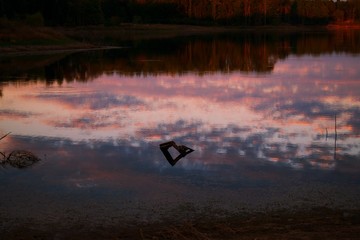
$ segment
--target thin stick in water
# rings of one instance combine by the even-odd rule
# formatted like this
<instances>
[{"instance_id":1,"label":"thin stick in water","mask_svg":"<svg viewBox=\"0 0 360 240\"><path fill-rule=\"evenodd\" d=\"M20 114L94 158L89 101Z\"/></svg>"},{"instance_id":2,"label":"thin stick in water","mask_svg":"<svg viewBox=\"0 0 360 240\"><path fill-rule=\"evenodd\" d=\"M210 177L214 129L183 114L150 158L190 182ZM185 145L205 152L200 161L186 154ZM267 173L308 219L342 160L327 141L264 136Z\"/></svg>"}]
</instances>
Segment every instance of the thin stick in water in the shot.
<instances>
[{"instance_id":1,"label":"thin stick in water","mask_svg":"<svg viewBox=\"0 0 360 240\"><path fill-rule=\"evenodd\" d=\"M10 134L12 132L10 132L6 134L0 138L1 141L3 139Z\"/></svg>"}]
</instances>

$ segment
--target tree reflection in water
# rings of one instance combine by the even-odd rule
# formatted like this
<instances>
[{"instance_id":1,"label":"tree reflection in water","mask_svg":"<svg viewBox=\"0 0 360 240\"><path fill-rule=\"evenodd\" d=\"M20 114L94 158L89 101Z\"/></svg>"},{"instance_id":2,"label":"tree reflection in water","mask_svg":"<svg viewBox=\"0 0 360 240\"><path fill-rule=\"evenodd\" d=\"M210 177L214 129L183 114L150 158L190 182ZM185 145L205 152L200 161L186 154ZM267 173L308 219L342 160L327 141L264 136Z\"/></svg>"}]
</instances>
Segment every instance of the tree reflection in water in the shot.
<instances>
[{"instance_id":1,"label":"tree reflection in water","mask_svg":"<svg viewBox=\"0 0 360 240\"><path fill-rule=\"evenodd\" d=\"M359 54L360 31L329 31L331 32L307 33L302 32L282 34L276 33L245 33L202 36L195 36L191 38L178 38L162 40L161 39L136 42L125 42L113 40L111 44L132 47L115 51L114 50L94 51L69 55L65 54L52 55L0 58L0 81L7 81L11 79L21 79L26 80L35 79L48 82L47 84L78 81L90 81L104 74L110 74L115 72L130 76L169 74L184 74L188 72L195 72L200 75L219 72L226 73L237 71L248 73L256 73L267 74L272 72L276 63L281 59L285 59L290 55L302 56L307 55L317 56L321 54L344 53Z\"/></svg>"}]
</instances>

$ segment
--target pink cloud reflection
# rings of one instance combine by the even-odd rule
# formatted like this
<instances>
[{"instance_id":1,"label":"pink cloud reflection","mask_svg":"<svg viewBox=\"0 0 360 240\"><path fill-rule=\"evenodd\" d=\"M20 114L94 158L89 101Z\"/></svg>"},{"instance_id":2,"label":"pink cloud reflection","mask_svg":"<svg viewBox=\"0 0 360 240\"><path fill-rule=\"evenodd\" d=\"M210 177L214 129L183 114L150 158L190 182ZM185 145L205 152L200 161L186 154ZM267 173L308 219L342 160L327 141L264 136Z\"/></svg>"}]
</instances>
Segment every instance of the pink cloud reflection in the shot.
<instances>
[{"instance_id":1,"label":"pink cloud reflection","mask_svg":"<svg viewBox=\"0 0 360 240\"><path fill-rule=\"evenodd\" d=\"M338 145L343 145L342 154L360 154L359 122L355 120L360 112L360 71L352 57L326 55L321 57L290 58L277 64L272 75L243 74L236 72L224 74L201 74L190 73L178 75L159 74L155 76L131 76L115 74L104 74L90 83L65 83L61 86L46 87L40 83L17 86L8 85L3 88L4 94L0 106L2 130L13 132L17 135L65 138L75 141L87 141L93 139L116 142L124 139L136 142L159 142L174 139L181 139L198 146L198 155L194 154L197 158L201 158L203 152L212 150L214 154L229 154L234 151L240 156L251 154L259 158L265 158L272 162L285 161L291 162L304 156L311 156L315 154L310 146L316 143L328 148L332 146L325 138L331 139L334 130L333 117L337 113L338 123L338 133L343 135ZM310 165L324 168L332 164L314 164L311 160ZM216 164L217 158L208 158L206 164ZM271 149L288 157L277 156ZM289 145L296 146L296 150L289 150ZM315 155L327 155L327 151ZM326 138L326 131L330 132Z\"/></svg>"}]
</instances>

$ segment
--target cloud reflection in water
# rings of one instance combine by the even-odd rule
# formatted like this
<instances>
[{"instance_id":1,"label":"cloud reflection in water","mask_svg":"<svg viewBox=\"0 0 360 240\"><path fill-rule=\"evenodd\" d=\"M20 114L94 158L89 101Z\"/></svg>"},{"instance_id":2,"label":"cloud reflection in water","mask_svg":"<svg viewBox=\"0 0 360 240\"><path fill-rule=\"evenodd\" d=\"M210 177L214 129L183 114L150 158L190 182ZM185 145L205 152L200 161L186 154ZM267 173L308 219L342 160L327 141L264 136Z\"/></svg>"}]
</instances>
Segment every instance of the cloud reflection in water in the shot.
<instances>
[{"instance_id":1,"label":"cloud reflection in water","mask_svg":"<svg viewBox=\"0 0 360 240\"><path fill-rule=\"evenodd\" d=\"M142 143L158 143L173 140L181 142L197 151L185 161L176 165L186 168L200 164L201 166L234 165L245 159L255 159L287 165L297 169L309 168L336 169L336 162L334 156L334 116L338 115L337 126L338 135L337 152L337 160L356 159L360 154L360 91L359 84L360 74L356 59L348 56L323 55L318 57L289 58L276 64L271 75L244 74L239 72L199 74L189 72L178 75L161 74L141 76L129 76L120 74L104 74L85 84L80 82L68 83L47 87L40 83L36 83L17 86L10 85L2 87L6 93L2 98L0 108L2 130L10 131L19 136L37 136L68 139L74 142L106 142L115 145L126 143L130 147L142 148Z\"/></svg>"}]
</instances>

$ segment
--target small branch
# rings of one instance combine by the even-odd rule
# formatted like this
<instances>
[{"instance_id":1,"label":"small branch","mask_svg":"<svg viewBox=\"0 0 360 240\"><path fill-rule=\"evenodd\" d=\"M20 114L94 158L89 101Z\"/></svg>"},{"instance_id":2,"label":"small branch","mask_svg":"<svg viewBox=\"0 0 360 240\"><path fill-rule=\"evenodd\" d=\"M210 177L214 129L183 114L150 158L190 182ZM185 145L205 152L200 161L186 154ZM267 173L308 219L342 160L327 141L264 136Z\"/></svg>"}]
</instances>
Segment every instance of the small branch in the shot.
<instances>
[{"instance_id":1,"label":"small branch","mask_svg":"<svg viewBox=\"0 0 360 240\"><path fill-rule=\"evenodd\" d=\"M326 127L326 142L328 138L328 129Z\"/></svg>"},{"instance_id":2,"label":"small branch","mask_svg":"<svg viewBox=\"0 0 360 240\"><path fill-rule=\"evenodd\" d=\"M8 161L15 151L13 151L7 156L6 161Z\"/></svg>"},{"instance_id":3,"label":"small branch","mask_svg":"<svg viewBox=\"0 0 360 240\"><path fill-rule=\"evenodd\" d=\"M334 123L335 127L335 134L334 149L334 158L335 162L337 160L336 158L337 144L337 117L335 113L335 119Z\"/></svg>"},{"instance_id":4,"label":"small branch","mask_svg":"<svg viewBox=\"0 0 360 240\"><path fill-rule=\"evenodd\" d=\"M6 134L0 138L0 140L1 140L8 136L11 132L10 132Z\"/></svg>"}]
</instances>

